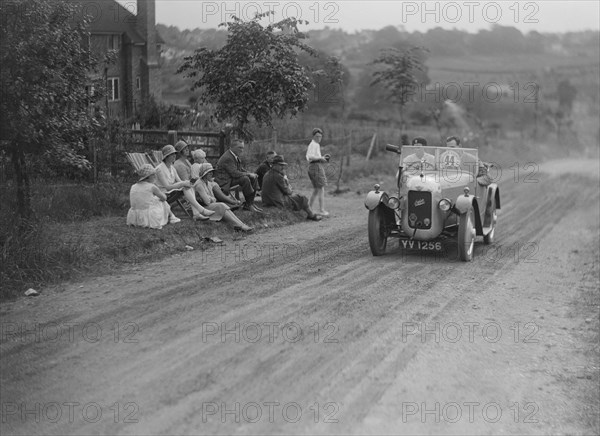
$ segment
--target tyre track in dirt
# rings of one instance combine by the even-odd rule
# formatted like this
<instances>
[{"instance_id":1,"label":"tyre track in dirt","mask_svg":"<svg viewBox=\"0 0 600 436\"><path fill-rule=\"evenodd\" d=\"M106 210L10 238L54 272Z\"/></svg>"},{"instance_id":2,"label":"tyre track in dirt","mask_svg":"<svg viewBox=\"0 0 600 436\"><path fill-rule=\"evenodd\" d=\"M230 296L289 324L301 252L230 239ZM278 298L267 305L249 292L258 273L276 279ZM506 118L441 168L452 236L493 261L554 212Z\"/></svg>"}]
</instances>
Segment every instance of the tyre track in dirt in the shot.
<instances>
[{"instance_id":1,"label":"tyre track in dirt","mask_svg":"<svg viewBox=\"0 0 600 436\"><path fill-rule=\"evenodd\" d=\"M402 322L431 322L453 307L468 304L471 294L515 267L514 256L506 255L494 262L482 255L469 264L418 255L404 255L392 248L385 257L373 258L369 253L366 235L366 212L357 197L345 197L334 204L342 211L351 202L353 210L312 227L309 223L269 232L271 239L282 245L289 241L302 249L301 255L273 256L244 261L218 253L210 257L197 252L140 268L138 273L96 280L83 285L91 291L77 304L68 304L64 316L51 311L70 301L78 291L71 290L60 296L37 315L40 322L95 322L106 328L116 322L133 322L139 327L138 344L113 344L110 336L93 345L82 340L66 344L2 342L2 397L11 400L18 398L28 402L67 401L132 401L139 405L139 422L131 424L102 420L98 423L80 422L45 425L29 422L9 422L8 433L116 433L326 433L353 432L385 394L391 384L396 383L423 345L413 337L402 337ZM579 205L578 196L597 199L599 194L590 188L581 193L581 183L574 179L556 188L541 184L523 190L523 184L503 183L497 244L503 246L541 239L558 221L548 219L542 227L533 217L552 216ZM279 418L273 424L264 417L257 423L222 421L220 415L203 416L204 404L274 402L300 404L305 414L296 425ZM264 323L297 323L307 336L297 342L282 340L283 329L271 343L264 337L256 343L211 335L204 338L207 326ZM323 423L328 401L337 404L337 425ZM28 314L30 305L18 305L2 315L16 320ZM261 234L245 239L246 243L264 247ZM319 422L309 406L319 402ZM166 277L156 273L157 264L170 272ZM333 331L336 342L324 343L324 337ZM309 327L319 325L319 341Z\"/></svg>"}]
</instances>

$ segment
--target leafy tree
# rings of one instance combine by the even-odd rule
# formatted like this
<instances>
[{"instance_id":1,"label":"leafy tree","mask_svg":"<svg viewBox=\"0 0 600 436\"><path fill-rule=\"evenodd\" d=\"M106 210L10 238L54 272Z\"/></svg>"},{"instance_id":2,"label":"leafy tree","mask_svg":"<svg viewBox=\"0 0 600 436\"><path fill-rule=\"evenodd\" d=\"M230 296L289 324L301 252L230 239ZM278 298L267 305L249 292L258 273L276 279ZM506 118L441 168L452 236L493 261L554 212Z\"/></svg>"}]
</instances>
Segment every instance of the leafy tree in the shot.
<instances>
[{"instance_id":1,"label":"leafy tree","mask_svg":"<svg viewBox=\"0 0 600 436\"><path fill-rule=\"evenodd\" d=\"M303 23L292 17L264 27L258 21L272 13L268 13L257 14L254 19L245 22L234 16L232 21L219 25L227 27L228 33L227 43L221 49L211 50L204 47L197 49L194 55L186 57L178 71L196 79L191 90L201 89L199 103L215 103L215 116L220 120L232 119L235 123L235 129L239 136L248 139L253 137L247 127L253 120L260 126L272 126L272 119L274 115L282 118L289 114L293 116L306 108L308 100L308 92L313 86L306 70L298 63L298 51L316 55L315 50L301 41L306 36L298 30L298 24Z\"/></svg>"},{"instance_id":2,"label":"leafy tree","mask_svg":"<svg viewBox=\"0 0 600 436\"><path fill-rule=\"evenodd\" d=\"M76 6L64 0L23 0L12 2L0 2L0 15L3 21L0 33L2 43L0 49L1 73L0 123L1 147L12 160L17 190L18 214L25 218L31 216L29 177L27 162L33 156L44 155L47 159L64 158L65 163L82 168L90 164L75 152L86 136L93 134L94 127L98 128L100 122L89 111L90 98L85 87L92 85L88 75L95 63L88 49L84 44L88 20L80 14Z\"/></svg>"},{"instance_id":3,"label":"leafy tree","mask_svg":"<svg viewBox=\"0 0 600 436\"><path fill-rule=\"evenodd\" d=\"M427 84L429 80L427 77L427 69L424 63L424 53L426 49L419 47L412 47L406 50L392 48L382 50L381 55L371 63L377 65L385 65L386 69L375 71L373 74L374 79L370 86L381 84L386 87L389 92L389 99L398 104L400 111L400 119L402 126L404 122L403 108L410 102L414 100L417 86L421 84Z\"/></svg>"}]
</instances>

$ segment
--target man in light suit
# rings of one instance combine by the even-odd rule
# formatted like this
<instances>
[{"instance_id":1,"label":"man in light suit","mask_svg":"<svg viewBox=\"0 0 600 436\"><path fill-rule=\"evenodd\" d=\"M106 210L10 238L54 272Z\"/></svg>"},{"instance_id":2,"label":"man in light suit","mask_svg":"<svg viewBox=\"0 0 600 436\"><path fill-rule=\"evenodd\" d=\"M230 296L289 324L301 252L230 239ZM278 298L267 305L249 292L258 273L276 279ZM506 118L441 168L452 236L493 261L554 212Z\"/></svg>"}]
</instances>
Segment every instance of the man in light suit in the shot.
<instances>
[{"instance_id":1,"label":"man in light suit","mask_svg":"<svg viewBox=\"0 0 600 436\"><path fill-rule=\"evenodd\" d=\"M231 144L229 150L224 153L217 162L214 174L215 180L227 195L230 191L231 186L239 185L244 196L245 201L243 209L256 212L262 212L262 210L254 204L254 200L258 187L257 174L246 171L243 167L240 158L245 150L244 140L234 139Z\"/></svg>"}]
</instances>

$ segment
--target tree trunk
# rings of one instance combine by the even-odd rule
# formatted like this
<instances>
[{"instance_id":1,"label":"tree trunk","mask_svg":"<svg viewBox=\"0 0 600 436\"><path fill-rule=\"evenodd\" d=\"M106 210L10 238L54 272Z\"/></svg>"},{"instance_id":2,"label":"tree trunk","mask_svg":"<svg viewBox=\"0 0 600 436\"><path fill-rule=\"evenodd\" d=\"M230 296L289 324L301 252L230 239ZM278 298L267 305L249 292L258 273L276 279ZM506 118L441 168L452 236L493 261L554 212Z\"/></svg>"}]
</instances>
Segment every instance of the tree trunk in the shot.
<instances>
[{"instance_id":1,"label":"tree trunk","mask_svg":"<svg viewBox=\"0 0 600 436\"><path fill-rule=\"evenodd\" d=\"M30 184L26 166L25 156L21 146L17 145L12 151L11 156L15 173L15 178L17 189L17 196L18 214L23 219L27 219L32 216L31 201Z\"/></svg>"}]
</instances>

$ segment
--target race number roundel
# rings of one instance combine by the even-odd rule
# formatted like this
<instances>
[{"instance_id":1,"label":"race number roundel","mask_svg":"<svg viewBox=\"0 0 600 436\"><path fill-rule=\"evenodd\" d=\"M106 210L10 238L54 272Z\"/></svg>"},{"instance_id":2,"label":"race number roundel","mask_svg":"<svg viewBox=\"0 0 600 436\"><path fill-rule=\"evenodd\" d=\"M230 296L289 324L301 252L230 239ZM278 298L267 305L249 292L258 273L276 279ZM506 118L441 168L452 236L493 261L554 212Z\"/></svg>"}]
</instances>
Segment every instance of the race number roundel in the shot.
<instances>
[{"instance_id":1,"label":"race number roundel","mask_svg":"<svg viewBox=\"0 0 600 436\"><path fill-rule=\"evenodd\" d=\"M461 163L460 155L456 151L448 150L441 154L440 159L440 163L442 168L459 168Z\"/></svg>"}]
</instances>

